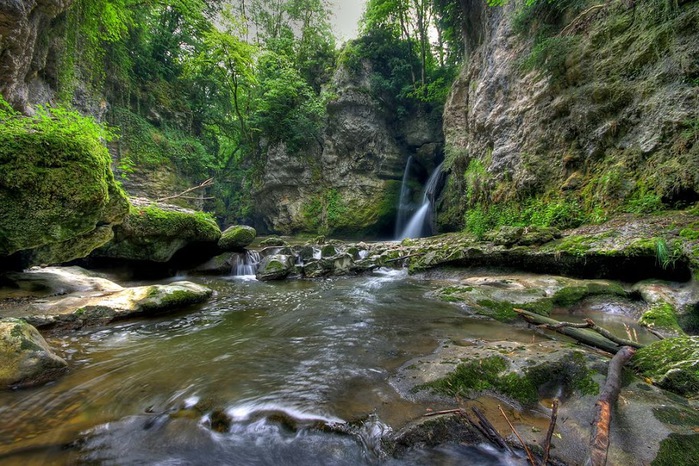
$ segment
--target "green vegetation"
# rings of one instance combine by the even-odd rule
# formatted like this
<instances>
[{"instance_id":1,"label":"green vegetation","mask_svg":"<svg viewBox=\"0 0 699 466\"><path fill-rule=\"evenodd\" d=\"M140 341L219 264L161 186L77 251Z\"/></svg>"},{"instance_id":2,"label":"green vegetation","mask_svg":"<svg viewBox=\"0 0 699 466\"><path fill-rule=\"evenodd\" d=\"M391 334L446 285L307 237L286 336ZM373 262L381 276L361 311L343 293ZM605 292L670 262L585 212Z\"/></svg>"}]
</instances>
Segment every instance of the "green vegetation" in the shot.
<instances>
[{"instance_id":1,"label":"green vegetation","mask_svg":"<svg viewBox=\"0 0 699 466\"><path fill-rule=\"evenodd\" d=\"M3 174L0 180L0 217L2 224L0 231L0 255L8 255L18 251L70 241L75 241L81 236L90 234L98 225L119 222L127 214L128 202L123 192L115 183L110 168L110 157L102 141L112 137L112 132L95 122L63 107L38 107L34 116L26 117L15 112L0 97L0 169ZM76 258L67 251L62 255L57 251L57 257L66 260Z\"/></svg>"},{"instance_id":2,"label":"green vegetation","mask_svg":"<svg viewBox=\"0 0 699 466\"><path fill-rule=\"evenodd\" d=\"M679 335L684 333L679 325L674 307L670 303L662 302L653 305L646 311L643 314L639 320L639 323L644 326L661 330L666 330Z\"/></svg>"},{"instance_id":3,"label":"green vegetation","mask_svg":"<svg viewBox=\"0 0 699 466\"><path fill-rule=\"evenodd\" d=\"M643 375L651 379L656 385L688 397L695 397L699 395L699 368L696 363L699 359L699 337L682 336L675 338L668 338L648 345L638 350L632 361L633 367Z\"/></svg>"}]
</instances>

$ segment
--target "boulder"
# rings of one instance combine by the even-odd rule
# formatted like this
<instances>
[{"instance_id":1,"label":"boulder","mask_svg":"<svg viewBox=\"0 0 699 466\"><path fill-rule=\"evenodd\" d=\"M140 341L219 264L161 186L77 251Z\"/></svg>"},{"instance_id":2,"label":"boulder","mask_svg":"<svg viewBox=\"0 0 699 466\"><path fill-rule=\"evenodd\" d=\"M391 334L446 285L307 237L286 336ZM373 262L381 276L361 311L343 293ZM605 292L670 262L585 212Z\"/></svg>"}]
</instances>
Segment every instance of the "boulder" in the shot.
<instances>
[{"instance_id":1,"label":"boulder","mask_svg":"<svg viewBox=\"0 0 699 466\"><path fill-rule=\"evenodd\" d=\"M240 225L236 225L228 228L221 234L221 237L218 242L218 247L224 251L237 251L241 250L253 242L257 234L255 229L253 227Z\"/></svg>"},{"instance_id":2,"label":"boulder","mask_svg":"<svg viewBox=\"0 0 699 466\"><path fill-rule=\"evenodd\" d=\"M155 285L127 288L105 296L103 293L73 295L34 304L32 308L24 310L28 322L37 327L78 328L91 325L103 325L117 320L144 315L155 315L204 302L211 296L212 290L200 285L185 280L162 285Z\"/></svg>"},{"instance_id":3,"label":"boulder","mask_svg":"<svg viewBox=\"0 0 699 466\"><path fill-rule=\"evenodd\" d=\"M214 220L208 215L202 212L189 211L177 208L166 208L151 206L133 207L123 224L115 228L115 234L114 239L104 246L93 252L92 257L120 259L136 261L169 262L177 252L188 246L197 244L199 248L209 248L214 249L221 235L220 229Z\"/></svg>"},{"instance_id":4,"label":"boulder","mask_svg":"<svg viewBox=\"0 0 699 466\"><path fill-rule=\"evenodd\" d=\"M65 371L67 365L66 361L54 354L47 343L35 328L23 320L12 318L0 319L0 388L27 387L47 382L55 379Z\"/></svg>"},{"instance_id":5,"label":"boulder","mask_svg":"<svg viewBox=\"0 0 699 466\"><path fill-rule=\"evenodd\" d=\"M285 278L293 272L294 268L294 263L293 256L281 254L274 254L265 257L261 262L256 273L256 278L261 281L265 281L280 280Z\"/></svg>"}]
</instances>

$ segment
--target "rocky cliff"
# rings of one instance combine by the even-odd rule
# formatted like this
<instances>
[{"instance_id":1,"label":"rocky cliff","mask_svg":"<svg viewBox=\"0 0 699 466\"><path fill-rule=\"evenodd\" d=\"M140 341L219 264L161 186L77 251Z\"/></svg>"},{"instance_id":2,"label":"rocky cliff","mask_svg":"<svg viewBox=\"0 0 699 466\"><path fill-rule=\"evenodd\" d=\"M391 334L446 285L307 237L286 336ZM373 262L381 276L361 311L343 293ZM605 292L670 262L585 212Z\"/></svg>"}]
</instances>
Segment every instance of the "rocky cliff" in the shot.
<instances>
[{"instance_id":1,"label":"rocky cliff","mask_svg":"<svg viewBox=\"0 0 699 466\"><path fill-rule=\"evenodd\" d=\"M399 120L371 93L371 66L365 62L360 70L350 71L347 67L339 66L329 87L333 95L327 106L327 121L323 139L299 154L289 154L283 144L273 145L267 149L261 185L255 194L259 216L259 228L263 231L290 233L304 231L317 231L348 236L388 236L392 233L402 176L408 158L412 156L417 162L417 176L422 182L442 158L442 137L439 119L430 118L423 110Z\"/></svg>"},{"instance_id":2,"label":"rocky cliff","mask_svg":"<svg viewBox=\"0 0 699 466\"><path fill-rule=\"evenodd\" d=\"M465 36L468 54L462 71L454 85L444 113L448 177L447 187L441 198L439 221L444 229L461 229L465 224L473 229L497 226L500 217L518 217L524 222L554 223L566 216L575 224L601 221L619 212L645 213L665 208L685 206L699 200L699 27L699 2L685 1L674 4L644 0L636 2L609 2L597 5L580 2L509 2L501 7L486 7L483 1L461 0L466 15Z\"/></svg>"}]
</instances>

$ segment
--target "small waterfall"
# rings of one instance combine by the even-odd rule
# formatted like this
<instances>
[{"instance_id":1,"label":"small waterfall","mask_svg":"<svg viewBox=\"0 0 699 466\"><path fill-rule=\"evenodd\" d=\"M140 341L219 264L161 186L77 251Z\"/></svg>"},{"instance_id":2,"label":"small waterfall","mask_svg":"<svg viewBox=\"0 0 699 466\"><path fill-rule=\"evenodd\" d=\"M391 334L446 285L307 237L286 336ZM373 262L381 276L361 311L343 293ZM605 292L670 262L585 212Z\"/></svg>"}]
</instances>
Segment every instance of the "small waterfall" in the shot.
<instances>
[{"instance_id":1,"label":"small waterfall","mask_svg":"<svg viewBox=\"0 0 699 466\"><path fill-rule=\"evenodd\" d=\"M397 237L402 233L405 228L412 206L410 202L410 190L408 184L408 180L412 162L412 156L410 156L407 161L402 180L395 229L395 236Z\"/></svg>"},{"instance_id":2,"label":"small waterfall","mask_svg":"<svg viewBox=\"0 0 699 466\"><path fill-rule=\"evenodd\" d=\"M236 254L234 257L234 261L232 267L232 276L255 276L261 257L258 251L249 250L244 253Z\"/></svg>"},{"instance_id":3,"label":"small waterfall","mask_svg":"<svg viewBox=\"0 0 699 466\"><path fill-rule=\"evenodd\" d=\"M432 220L435 198L437 194L437 190L442 173L443 162L432 173L425 186L421 206L413 216L397 238L400 240L407 238L418 238L423 236L432 234L433 230L432 224Z\"/></svg>"}]
</instances>

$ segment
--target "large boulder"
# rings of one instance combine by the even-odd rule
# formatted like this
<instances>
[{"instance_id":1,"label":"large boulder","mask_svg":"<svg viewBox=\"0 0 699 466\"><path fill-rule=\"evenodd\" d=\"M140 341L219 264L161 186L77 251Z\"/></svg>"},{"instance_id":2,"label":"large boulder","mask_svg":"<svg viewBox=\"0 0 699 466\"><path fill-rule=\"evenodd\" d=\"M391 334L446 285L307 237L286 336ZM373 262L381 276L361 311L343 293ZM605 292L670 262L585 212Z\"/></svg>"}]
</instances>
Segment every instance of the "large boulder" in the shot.
<instances>
[{"instance_id":1,"label":"large boulder","mask_svg":"<svg viewBox=\"0 0 699 466\"><path fill-rule=\"evenodd\" d=\"M226 251L239 251L241 250L253 242L257 234L255 229L253 227L241 225L236 225L228 228L222 233L218 243L219 249Z\"/></svg>"},{"instance_id":2,"label":"large boulder","mask_svg":"<svg viewBox=\"0 0 699 466\"><path fill-rule=\"evenodd\" d=\"M101 258L112 258L137 261L164 262L171 260L176 253L188 245L196 244L202 247L210 247L214 250L221 235L221 231L215 221L209 216L202 212L187 211L182 209L173 210L152 206L133 207L123 224L115 228L115 236L111 242L95 251L91 256Z\"/></svg>"},{"instance_id":3,"label":"large boulder","mask_svg":"<svg viewBox=\"0 0 699 466\"><path fill-rule=\"evenodd\" d=\"M294 265L293 256L281 254L274 254L265 257L261 262L256 273L256 278L261 281L281 280L287 277L294 269Z\"/></svg>"},{"instance_id":4,"label":"large boulder","mask_svg":"<svg viewBox=\"0 0 699 466\"><path fill-rule=\"evenodd\" d=\"M21 319L5 318L0 321L0 388L26 387L39 384L53 380L64 372L67 365L66 361L54 354L44 339L35 328Z\"/></svg>"},{"instance_id":5,"label":"large boulder","mask_svg":"<svg viewBox=\"0 0 699 466\"><path fill-rule=\"evenodd\" d=\"M24 117L0 106L0 233L0 256L14 256L0 262L22 268L32 265L60 263L85 256L111 239L112 225L122 222L128 211L128 199L115 181L110 168L111 159L100 139L101 131L92 120L71 112L53 112L57 115L42 114L33 118Z\"/></svg>"}]
</instances>

